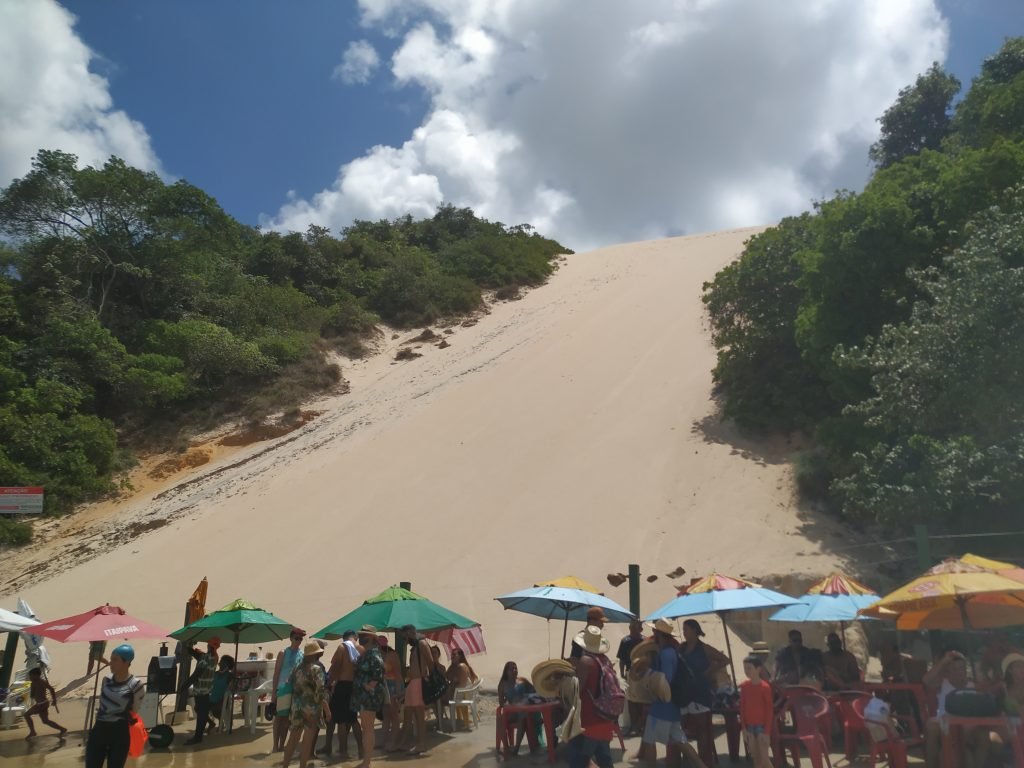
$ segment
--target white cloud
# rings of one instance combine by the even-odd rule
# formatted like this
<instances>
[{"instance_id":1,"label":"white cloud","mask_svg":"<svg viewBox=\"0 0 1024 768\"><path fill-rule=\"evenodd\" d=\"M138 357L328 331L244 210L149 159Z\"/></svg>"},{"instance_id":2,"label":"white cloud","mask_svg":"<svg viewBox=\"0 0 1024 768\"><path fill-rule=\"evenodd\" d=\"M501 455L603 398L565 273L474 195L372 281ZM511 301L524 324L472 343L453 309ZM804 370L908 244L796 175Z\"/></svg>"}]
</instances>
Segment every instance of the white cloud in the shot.
<instances>
[{"instance_id":1,"label":"white cloud","mask_svg":"<svg viewBox=\"0 0 1024 768\"><path fill-rule=\"evenodd\" d=\"M32 158L39 149L59 149L76 154L83 164L99 165L115 154L132 165L149 170L160 170L160 163L152 149L146 128L122 111L114 109L106 79L88 70L94 54L75 33L73 16L53 0L4 0L0 5L0 185L4 186L29 171Z\"/></svg>"},{"instance_id":2,"label":"white cloud","mask_svg":"<svg viewBox=\"0 0 1024 768\"><path fill-rule=\"evenodd\" d=\"M332 79L339 79L348 84L366 84L380 65L380 60L375 48L366 40L352 41L343 54L342 62L336 66L332 73Z\"/></svg>"},{"instance_id":3,"label":"white cloud","mask_svg":"<svg viewBox=\"0 0 1024 768\"><path fill-rule=\"evenodd\" d=\"M309 200L292 200L263 222L273 227L302 230L311 220L337 229L357 217L425 214L439 201L471 206L483 215L509 223L527 222L577 248L643 237L772 222L841 187L859 188L869 174L866 149L877 136L877 119L904 86L947 52L947 25L932 0L882 0L749 3L738 0L648 0L642 3L592 0L584 12L571 0L361 0L363 24L400 39L390 67L397 86L423 89L432 104L421 125L401 147L377 147L340 169L333 185Z\"/></svg>"}]
</instances>

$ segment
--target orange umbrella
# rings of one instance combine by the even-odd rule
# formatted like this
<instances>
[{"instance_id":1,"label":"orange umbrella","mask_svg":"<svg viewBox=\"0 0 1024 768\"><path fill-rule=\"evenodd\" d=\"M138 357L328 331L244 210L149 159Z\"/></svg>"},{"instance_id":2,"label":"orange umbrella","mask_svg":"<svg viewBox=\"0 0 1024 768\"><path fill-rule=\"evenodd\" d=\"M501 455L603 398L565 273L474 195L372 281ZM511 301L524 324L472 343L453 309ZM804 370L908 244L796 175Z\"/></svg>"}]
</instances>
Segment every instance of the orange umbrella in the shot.
<instances>
[{"instance_id":1,"label":"orange umbrella","mask_svg":"<svg viewBox=\"0 0 1024 768\"><path fill-rule=\"evenodd\" d=\"M968 629L991 628L1024 624L1024 583L963 559L949 559L930 569L926 573L884 597L876 603L860 611L860 615L883 619L895 620L898 629Z\"/></svg>"}]
</instances>

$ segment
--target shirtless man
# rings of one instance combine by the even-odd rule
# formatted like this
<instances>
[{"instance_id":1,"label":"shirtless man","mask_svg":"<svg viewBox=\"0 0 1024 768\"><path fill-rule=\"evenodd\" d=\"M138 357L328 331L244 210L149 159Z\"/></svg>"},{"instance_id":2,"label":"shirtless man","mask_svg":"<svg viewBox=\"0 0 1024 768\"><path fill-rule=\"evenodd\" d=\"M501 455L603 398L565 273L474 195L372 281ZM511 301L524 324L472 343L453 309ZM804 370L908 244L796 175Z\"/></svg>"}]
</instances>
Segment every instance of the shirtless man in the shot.
<instances>
[{"instance_id":1,"label":"shirtless man","mask_svg":"<svg viewBox=\"0 0 1024 768\"><path fill-rule=\"evenodd\" d=\"M417 755L426 751L425 740L425 707L422 682L433 661L430 645L425 638L417 634L416 629L413 625L407 625L402 628L403 634L410 647L409 682L405 692L405 713L401 739L404 746L410 741L410 729L415 721L415 745L409 752Z\"/></svg>"},{"instance_id":2,"label":"shirtless man","mask_svg":"<svg viewBox=\"0 0 1024 768\"><path fill-rule=\"evenodd\" d=\"M331 689L330 703L331 719L326 728L326 739L321 754L329 756L332 752L332 737L337 726L339 758L344 761L349 759L348 750L348 738L350 730L354 732L359 756L363 758L362 749L362 734L358 719L350 704L356 663L362 654L356 640L356 632L349 630L344 633L343 640L334 653L328 673L328 685Z\"/></svg>"}]
</instances>

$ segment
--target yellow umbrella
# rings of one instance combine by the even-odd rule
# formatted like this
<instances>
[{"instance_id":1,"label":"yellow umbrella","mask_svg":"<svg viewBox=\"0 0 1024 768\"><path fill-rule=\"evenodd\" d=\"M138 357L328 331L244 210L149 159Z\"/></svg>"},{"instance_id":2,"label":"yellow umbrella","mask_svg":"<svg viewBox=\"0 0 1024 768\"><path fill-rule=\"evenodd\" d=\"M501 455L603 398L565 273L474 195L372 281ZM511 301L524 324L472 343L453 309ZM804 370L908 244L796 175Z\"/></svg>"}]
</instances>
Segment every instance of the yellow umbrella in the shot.
<instances>
[{"instance_id":1,"label":"yellow umbrella","mask_svg":"<svg viewBox=\"0 0 1024 768\"><path fill-rule=\"evenodd\" d=\"M582 590L596 594L604 594L598 588L583 580L572 575L549 581L538 583L533 586L538 587L548 586L561 588Z\"/></svg>"},{"instance_id":2,"label":"yellow umbrella","mask_svg":"<svg viewBox=\"0 0 1024 768\"><path fill-rule=\"evenodd\" d=\"M882 598L876 603L859 611L859 615L883 619L895 620L898 630L991 628L1024 624L1024 583L963 559L950 559L934 567L921 576Z\"/></svg>"}]
</instances>

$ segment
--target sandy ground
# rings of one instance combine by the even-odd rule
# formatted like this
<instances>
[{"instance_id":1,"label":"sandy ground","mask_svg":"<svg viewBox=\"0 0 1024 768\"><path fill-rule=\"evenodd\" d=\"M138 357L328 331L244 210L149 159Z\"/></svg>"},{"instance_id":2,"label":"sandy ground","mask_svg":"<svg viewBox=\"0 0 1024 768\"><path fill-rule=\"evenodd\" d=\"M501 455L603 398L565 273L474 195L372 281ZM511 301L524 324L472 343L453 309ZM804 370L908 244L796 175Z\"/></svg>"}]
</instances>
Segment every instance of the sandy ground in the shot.
<instances>
[{"instance_id":1,"label":"sandy ground","mask_svg":"<svg viewBox=\"0 0 1024 768\"><path fill-rule=\"evenodd\" d=\"M16 595L25 596L42 619L62 617L108 602L169 629L180 627L184 602L203 575L209 577L209 611L241 596L313 632L390 585L407 579L416 591L483 623L489 652L473 664L492 686L507 658L524 667L558 652L563 626L502 609L493 597L570 573L603 586L608 597L627 604L627 586L611 587L604 578L638 562L643 573L642 610L646 614L675 595L674 585L713 569L737 575L826 574L838 559L830 548L842 541L843 531L801 512L793 497L789 445L750 442L719 421L710 389L714 354L704 324L700 285L738 255L754 228L712 234L616 246L568 257L549 284L514 302L499 304L474 324L442 334L450 345L418 344L419 359L394 363L395 350L419 331L388 340L382 353L344 368L352 392L312 404L322 415L280 440L249 446L199 468L189 482L77 519L88 523L79 537L58 537L7 559L8 587L0 603L13 609ZM49 643L58 688L85 672L86 646ZM140 643L140 660L155 652L156 643ZM671 580L666 575L681 565L688 576ZM611 626L613 644L625 632Z\"/></svg>"},{"instance_id":2,"label":"sandy ground","mask_svg":"<svg viewBox=\"0 0 1024 768\"><path fill-rule=\"evenodd\" d=\"M140 758L128 762L141 768L201 768L230 765L247 766L274 766L280 764L280 756L271 754L270 728L259 725L254 736L245 731L209 736L199 748L182 746L188 734L185 727L175 729L175 741L169 750L148 751ZM525 741L520 755L506 760L499 758L494 746L494 720L491 714L482 716L481 724L472 731L461 730L455 734L441 734L431 731L428 738L428 753L419 759L403 755L380 755L373 765L412 766L419 768L496 768L500 766L548 766L546 750L530 756ZM18 766L76 767L82 764L84 738L81 730L73 731L63 743L54 736L42 735L29 745L24 739L27 730L22 726L0 733L0 757ZM612 741L612 755L616 764L643 765L633 760L639 747L639 738L625 739L626 751L621 750L617 741ZM83 709L81 702L71 702L62 707L62 715L50 714L61 724L78 723L77 728L81 728ZM830 761L835 768L868 764L862 746L859 760L849 761L841 753L841 739L837 738ZM741 756L738 762L729 761L725 736L720 726L716 746L720 765L752 765ZM359 760L329 761L318 758L309 764L316 768L327 766L357 766ZM909 765L921 765L920 750L912 750ZM349 753L356 755L354 740L350 739ZM659 758L664 756L664 747L659 749ZM293 766L299 763L296 755Z\"/></svg>"}]
</instances>

